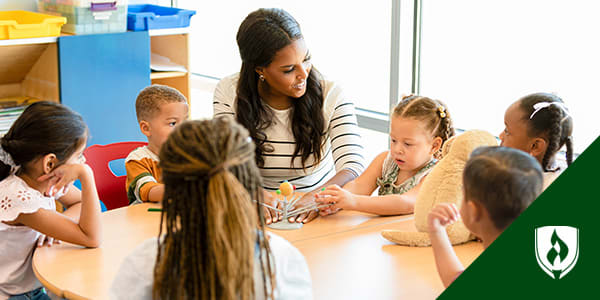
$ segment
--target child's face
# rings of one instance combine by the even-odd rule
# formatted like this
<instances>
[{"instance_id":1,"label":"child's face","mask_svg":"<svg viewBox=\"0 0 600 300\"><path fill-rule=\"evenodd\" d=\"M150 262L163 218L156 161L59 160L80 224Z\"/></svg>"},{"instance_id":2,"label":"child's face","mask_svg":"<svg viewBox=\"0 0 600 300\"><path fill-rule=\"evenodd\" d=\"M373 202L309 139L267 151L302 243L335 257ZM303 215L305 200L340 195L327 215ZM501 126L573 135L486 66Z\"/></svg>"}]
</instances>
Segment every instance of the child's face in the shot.
<instances>
[{"instance_id":1,"label":"child's face","mask_svg":"<svg viewBox=\"0 0 600 300\"><path fill-rule=\"evenodd\" d=\"M520 104L518 100L510 106L506 111L504 117L505 129L500 133L499 137L501 140L501 146L503 146L522 150L528 153L530 152L530 138L527 134L527 124L525 120L524 112L519 107Z\"/></svg>"},{"instance_id":2,"label":"child's face","mask_svg":"<svg viewBox=\"0 0 600 300\"><path fill-rule=\"evenodd\" d=\"M49 165L47 171L49 172L55 169L64 164L81 164L85 163L86 160L83 154L87 144L87 135L81 142L81 143L73 153L70 157L69 157L62 163L56 163L56 160L54 159L50 162L54 163L50 166ZM42 160L38 160L42 163L43 168L47 167L43 165L46 163L45 159L40 159Z\"/></svg>"},{"instance_id":3,"label":"child's face","mask_svg":"<svg viewBox=\"0 0 600 300\"><path fill-rule=\"evenodd\" d=\"M65 164L82 164L86 161L84 156L83 153L86 147L87 141L87 135L85 138L79 146L71 156L66 160Z\"/></svg>"},{"instance_id":4,"label":"child's face","mask_svg":"<svg viewBox=\"0 0 600 300\"><path fill-rule=\"evenodd\" d=\"M188 107L187 103L181 102L175 102L171 103L165 103L160 106L160 110L148 123L148 130L146 134L147 135L150 146L157 150L164 144L172 130L180 123L187 119L188 115Z\"/></svg>"},{"instance_id":5,"label":"child's face","mask_svg":"<svg viewBox=\"0 0 600 300\"><path fill-rule=\"evenodd\" d=\"M86 161L84 156L83 153L86 147L87 141L87 135L81 142L81 143L73 153L73 154L64 161L64 163L54 163L53 166L48 169L48 171L50 171L64 164L82 164ZM43 161L45 160L40 160Z\"/></svg>"},{"instance_id":6,"label":"child's face","mask_svg":"<svg viewBox=\"0 0 600 300\"><path fill-rule=\"evenodd\" d=\"M390 131L390 153L401 170L415 170L419 169L431 160L433 154L438 150L441 145L441 138L437 137L433 138L431 133L425 127L422 121L412 118L406 118L397 116L393 116L391 120Z\"/></svg>"}]
</instances>

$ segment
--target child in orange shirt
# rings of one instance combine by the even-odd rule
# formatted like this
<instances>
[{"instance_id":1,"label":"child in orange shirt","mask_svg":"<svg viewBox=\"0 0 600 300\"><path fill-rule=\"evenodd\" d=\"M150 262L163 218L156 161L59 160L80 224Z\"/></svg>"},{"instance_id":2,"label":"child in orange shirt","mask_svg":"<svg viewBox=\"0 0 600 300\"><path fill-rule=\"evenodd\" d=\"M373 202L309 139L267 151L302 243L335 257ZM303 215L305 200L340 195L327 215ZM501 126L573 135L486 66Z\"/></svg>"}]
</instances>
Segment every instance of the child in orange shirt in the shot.
<instances>
[{"instance_id":1,"label":"child in orange shirt","mask_svg":"<svg viewBox=\"0 0 600 300\"><path fill-rule=\"evenodd\" d=\"M151 85L140 92L136 100L136 113L141 131L148 139L148 145L134 150L129 154L125 161L125 165L127 173L126 187L130 204L146 202L161 202L164 192L164 186L161 180L161 172L158 166L158 155L160 148L176 125L187 119L188 115L188 107L186 98L180 92L173 88L161 85Z\"/></svg>"}]
</instances>

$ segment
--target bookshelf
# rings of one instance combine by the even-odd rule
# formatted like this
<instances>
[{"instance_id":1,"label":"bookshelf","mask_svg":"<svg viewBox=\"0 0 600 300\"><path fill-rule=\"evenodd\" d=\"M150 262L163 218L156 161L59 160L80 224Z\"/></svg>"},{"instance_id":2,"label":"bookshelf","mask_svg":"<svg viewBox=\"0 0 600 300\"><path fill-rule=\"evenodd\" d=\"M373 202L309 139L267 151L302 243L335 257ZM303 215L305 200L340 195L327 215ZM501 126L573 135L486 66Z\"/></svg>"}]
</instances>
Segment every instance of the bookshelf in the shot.
<instances>
[{"instance_id":1,"label":"bookshelf","mask_svg":"<svg viewBox=\"0 0 600 300\"><path fill-rule=\"evenodd\" d=\"M171 62L184 67L187 71L186 72L176 71L162 71L160 72L152 71L150 75L151 83L167 85L180 91L188 99L188 106L190 104L189 48L189 28L174 28L170 29L149 30L150 42L150 52L168 58Z\"/></svg>"},{"instance_id":2,"label":"bookshelf","mask_svg":"<svg viewBox=\"0 0 600 300\"><path fill-rule=\"evenodd\" d=\"M4 40L0 41L0 61L3 67L0 70L0 98L25 96L57 102L60 102L59 95L59 82L56 38L42 38L38 39L10 40Z\"/></svg>"},{"instance_id":3,"label":"bookshelf","mask_svg":"<svg viewBox=\"0 0 600 300\"><path fill-rule=\"evenodd\" d=\"M0 91L0 98L29 97L63 103L81 114L92 132L90 144L105 144L123 141L145 140L139 131L135 115L135 99L139 91L150 84L163 84L178 89L190 102L188 28L167 29L152 30L145 32L130 32L107 34L81 35L64 35L60 37L52 37L25 39L0 40ZM166 57L172 62L185 68L186 71L177 71L155 72L150 70L150 53Z\"/></svg>"}]
</instances>

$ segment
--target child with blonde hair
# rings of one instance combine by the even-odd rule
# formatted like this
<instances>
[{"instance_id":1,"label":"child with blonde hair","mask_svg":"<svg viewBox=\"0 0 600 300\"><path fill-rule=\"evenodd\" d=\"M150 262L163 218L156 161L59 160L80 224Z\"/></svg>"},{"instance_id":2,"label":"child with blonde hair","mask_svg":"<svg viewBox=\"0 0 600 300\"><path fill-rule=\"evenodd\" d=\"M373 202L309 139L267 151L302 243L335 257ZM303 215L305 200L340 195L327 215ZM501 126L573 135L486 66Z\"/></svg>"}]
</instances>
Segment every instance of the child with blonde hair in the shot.
<instances>
[{"instance_id":1,"label":"child with blonde hair","mask_svg":"<svg viewBox=\"0 0 600 300\"><path fill-rule=\"evenodd\" d=\"M499 136L501 140L501 145L525 151L537 159L541 165L544 172L544 189L554 181L566 167L556 162L556 154L564 145L566 149L565 158L567 166L573 162L573 140L572 136L573 126L573 119L561 98L553 94L545 93L535 93L526 96L516 101L507 109L504 118L505 128Z\"/></svg>"},{"instance_id":2,"label":"child with blonde hair","mask_svg":"<svg viewBox=\"0 0 600 300\"><path fill-rule=\"evenodd\" d=\"M62 105L50 102L38 102L29 106L0 140L0 299L49 299L43 290L32 269L32 258L36 245L51 244L60 240L88 247L98 247L101 239L100 214L100 206L92 171L84 162L82 153L86 145L88 130L81 116ZM67 209L64 213L57 213L55 206L56 199ZM72 186L72 182L78 179L83 187L81 191Z\"/></svg>"},{"instance_id":3,"label":"child with blonde hair","mask_svg":"<svg viewBox=\"0 0 600 300\"><path fill-rule=\"evenodd\" d=\"M541 194L543 180L540 165L533 157L522 151L510 148L494 146L495 147L480 147L473 151L464 169L463 178L464 197L459 209L453 204L447 203L439 204L432 209L428 216L428 228L438 272L445 287L449 286L464 270L453 249L445 229L449 225L461 218L467 229L482 240L485 249Z\"/></svg>"},{"instance_id":4,"label":"child with blonde hair","mask_svg":"<svg viewBox=\"0 0 600 300\"><path fill-rule=\"evenodd\" d=\"M359 177L348 183L342 188L336 185L329 186L316 195L316 201L320 203L331 203L332 206L320 210L321 216L334 213L341 209L353 210L382 215L389 215L408 214L414 211L415 200L423 180L436 164L442 144L454 134L451 118L446 105L440 101L421 96L411 95L402 99L393 110L390 120L390 150L379 154ZM378 188L378 196L370 196Z\"/></svg>"}]
</instances>

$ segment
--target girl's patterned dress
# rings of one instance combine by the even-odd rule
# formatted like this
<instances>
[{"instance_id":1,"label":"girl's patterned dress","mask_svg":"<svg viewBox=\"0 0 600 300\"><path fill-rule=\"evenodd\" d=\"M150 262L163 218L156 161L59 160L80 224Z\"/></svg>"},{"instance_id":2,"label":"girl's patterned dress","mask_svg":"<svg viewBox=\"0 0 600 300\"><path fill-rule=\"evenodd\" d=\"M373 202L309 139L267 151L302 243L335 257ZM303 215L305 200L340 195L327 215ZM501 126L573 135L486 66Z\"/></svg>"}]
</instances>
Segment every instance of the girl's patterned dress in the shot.
<instances>
[{"instance_id":1,"label":"girl's patterned dress","mask_svg":"<svg viewBox=\"0 0 600 300\"><path fill-rule=\"evenodd\" d=\"M382 177L377 178L377 184L379 187L378 193L380 196L394 194L401 194L405 193L418 185L422 178L428 174L433 168L437 162L436 158L431 160L414 175L398 185L395 184L400 169L389 153L384 161L382 171Z\"/></svg>"}]
</instances>

